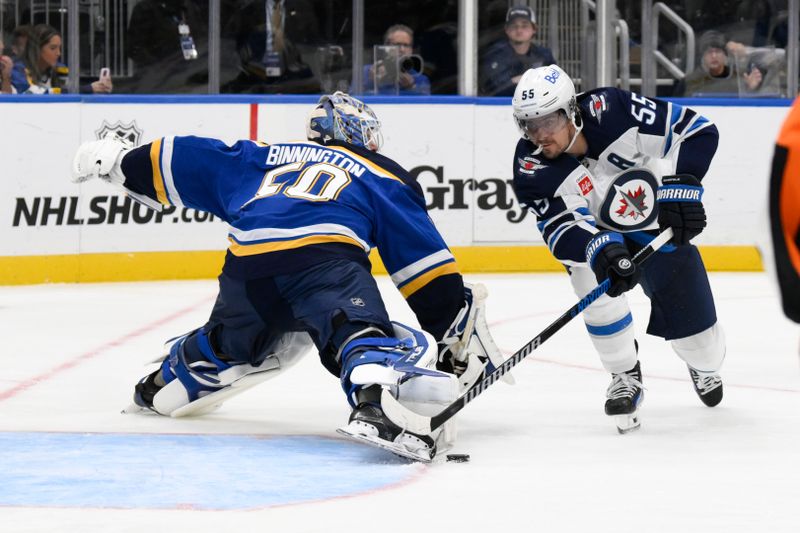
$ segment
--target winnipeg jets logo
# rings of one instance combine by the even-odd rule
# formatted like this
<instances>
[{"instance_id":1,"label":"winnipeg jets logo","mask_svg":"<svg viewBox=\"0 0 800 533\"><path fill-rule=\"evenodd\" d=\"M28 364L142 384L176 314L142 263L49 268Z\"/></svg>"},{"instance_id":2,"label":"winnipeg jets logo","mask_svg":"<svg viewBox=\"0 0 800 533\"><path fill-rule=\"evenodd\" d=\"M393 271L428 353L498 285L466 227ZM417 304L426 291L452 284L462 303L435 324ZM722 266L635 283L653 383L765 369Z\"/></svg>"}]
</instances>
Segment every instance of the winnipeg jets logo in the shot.
<instances>
[{"instance_id":1,"label":"winnipeg jets logo","mask_svg":"<svg viewBox=\"0 0 800 533\"><path fill-rule=\"evenodd\" d=\"M641 184L633 191L627 191L616 184L613 185L620 197L620 206L615 212L622 217L632 217L634 221L642 217L646 217L645 211L650 208L645 204L647 197Z\"/></svg>"},{"instance_id":2,"label":"winnipeg jets logo","mask_svg":"<svg viewBox=\"0 0 800 533\"><path fill-rule=\"evenodd\" d=\"M131 123L122 123L120 120L113 124L104 120L100 128L94 132L97 140L103 140L109 132L113 132L118 140L128 143L132 146L137 146L141 139L143 131L136 123L135 120Z\"/></svg>"},{"instance_id":3,"label":"winnipeg jets logo","mask_svg":"<svg viewBox=\"0 0 800 533\"><path fill-rule=\"evenodd\" d=\"M652 173L643 169L630 169L622 172L612 179L599 210L599 218L602 225L608 228L623 231L630 231L648 228L655 223L657 212L654 205L655 192L658 187L658 182Z\"/></svg>"},{"instance_id":4,"label":"winnipeg jets logo","mask_svg":"<svg viewBox=\"0 0 800 533\"><path fill-rule=\"evenodd\" d=\"M523 158L518 158L518 168L519 172L528 175L533 175L536 170L544 168L546 166L541 164L540 160L530 156L527 156Z\"/></svg>"},{"instance_id":5,"label":"winnipeg jets logo","mask_svg":"<svg viewBox=\"0 0 800 533\"><path fill-rule=\"evenodd\" d=\"M604 94L598 95L591 95L590 111L591 115L597 119L598 124L602 123L601 122L601 117L602 113L608 109L608 105L605 98Z\"/></svg>"},{"instance_id":6,"label":"winnipeg jets logo","mask_svg":"<svg viewBox=\"0 0 800 533\"><path fill-rule=\"evenodd\" d=\"M363 299L358 297L354 297L350 300L352 304L356 306L363 307L365 306L365 303Z\"/></svg>"}]
</instances>

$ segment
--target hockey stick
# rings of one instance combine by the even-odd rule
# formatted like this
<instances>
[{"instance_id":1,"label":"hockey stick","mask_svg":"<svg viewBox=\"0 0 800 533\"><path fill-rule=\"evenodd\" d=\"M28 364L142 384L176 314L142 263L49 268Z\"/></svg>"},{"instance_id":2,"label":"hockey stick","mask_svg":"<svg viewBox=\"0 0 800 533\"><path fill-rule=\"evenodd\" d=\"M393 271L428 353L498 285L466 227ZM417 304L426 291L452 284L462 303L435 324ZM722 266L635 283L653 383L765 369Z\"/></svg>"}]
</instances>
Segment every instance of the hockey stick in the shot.
<instances>
[{"instance_id":1,"label":"hockey stick","mask_svg":"<svg viewBox=\"0 0 800 533\"><path fill-rule=\"evenodd\" d=\"M608 291L611 281L606 279L525 345L491 373L439 413L431 417L418 414L404 407L387 388L382 389L381 406L386 416L393 422L405 430L414 433L427 435L441 426L510 370L578 315L593 302ZM633 263L640 265L671 239L673 235L672 229L668 228L657 236L633 257Z\"/></svg>"}]
</instances>

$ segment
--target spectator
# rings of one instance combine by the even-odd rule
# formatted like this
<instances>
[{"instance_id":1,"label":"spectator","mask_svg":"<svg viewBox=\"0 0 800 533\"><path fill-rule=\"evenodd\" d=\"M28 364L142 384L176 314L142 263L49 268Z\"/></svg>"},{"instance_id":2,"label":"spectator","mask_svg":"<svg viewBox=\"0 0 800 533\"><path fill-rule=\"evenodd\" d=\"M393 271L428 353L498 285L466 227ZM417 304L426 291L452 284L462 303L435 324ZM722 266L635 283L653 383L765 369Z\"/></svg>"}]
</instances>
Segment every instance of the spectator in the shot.
<instances>
[{"instance_id":1,"label":"spectator","mask_svg":"<svg viewBox=\"0 0 800 533\"><path fill-rule=\"evenodd\" d=\"M134 77L124 82L124 90L128 92L144 93L161 92L207 92L208 75L207 60L207 41L208 25L207 2L195 2L187 0L142 0L136 4L131 13L127 34L128 56L134 63Z\"/></svg>"},{"instance_id":2,"label":"spectator","mask_svg":"<svg viewBox=\"0 0 800 533\"><path fill-rule=\"evenodd\" d=\"M509 9L506 14L505 31L506 38L501 39L489 47L481 64L481 94L491 96L512 96L517 85L523 73L528 69L557 64L550 49L538 46L532 42L537 32L536 16L533 10L527 6L516 6Z\"/></svg>"},{"instance_id":3,"label":"spectator","mask_svg":"<svg viewBox=\"0 0 800 533\"><path fill-rule=\"evenodd\" d=\"M24 52L29 35L32 33L33 29L30 25L22 25L15 28L12 33L10 49L10 53L6 53L14 60L21 58Z\"/></svg>"},{"instance_id":4,"label":"spectator","mask_svg":"<svg viewBox=\"0 0 800 533\"><path fill-rule=\"evenodd\" d=\"M409 27L402 24L395 24L386 30L383 41L385 47L394 47L385 49L388 53L382 59L378 59L372 64L364 65L363 88L364 93L370 94L430 95L430 81L428 77L420 72L423 70L422 57L413 54L414 44L414 31Z\"/></svg>"},{"instance_id":5,"label":"spectator","mask_svg":"<svg viewBox=\"0 0 800 533\"><path fill-rule=\"evenodd\" d=\"M701 55L701 63L693 72L689 73L677 83L674 93L675 96L738 96L739 89L737 80L730 65L726 45L726 40L723 34L714 30L710 30L703 33L699 39L699 48Z\"/></svg>"},{"instance_id":6,"label":"spectator","mask_svg":"<svg viewBox=\"0 0 800 533\"><path fill-rule=\"evenodd\" d=\"M222 92L250 93L293 93L298 94L319 93L321 84L315 77L309 65L305 62L298 46L298 42L315 50L320 33L313 3L306 0L267 0L266 5L263 0L247 2L244 6L236 5L234 18L225 26L224 34L232 34L235 38L235 47L240 61L239 72L236 78L223 85Z\"/></svg>"},{"instance_id":7,"label":"spectator","mask_svg":"<svg viewBox=\"0 0 800 533\"><path fill-rule=\"evenodd\" d=\"M34 27L27 39L23 55L15 61L12 73L12 83L18 93L37 94L58 94L65 92L63 88L63 79L68 73L67 67L59 62L62 48L62 41L60 33L54 28L45 24L41 24ZM97 81L79 88L81 93L110 93L113 87L110 77L102 77Z\"/></svg>"},{"instance_id":8,"label":"spectator","mask_svg":"<svg viewBox=\"0 0 800 533\"><path fill-rule=\"evenodd\" d=\"M13 60L6 52L2 37L0 37L0 94L14 94L16 91L11 83L11 76L13 65Z\"/></svg>"}]
</instances>

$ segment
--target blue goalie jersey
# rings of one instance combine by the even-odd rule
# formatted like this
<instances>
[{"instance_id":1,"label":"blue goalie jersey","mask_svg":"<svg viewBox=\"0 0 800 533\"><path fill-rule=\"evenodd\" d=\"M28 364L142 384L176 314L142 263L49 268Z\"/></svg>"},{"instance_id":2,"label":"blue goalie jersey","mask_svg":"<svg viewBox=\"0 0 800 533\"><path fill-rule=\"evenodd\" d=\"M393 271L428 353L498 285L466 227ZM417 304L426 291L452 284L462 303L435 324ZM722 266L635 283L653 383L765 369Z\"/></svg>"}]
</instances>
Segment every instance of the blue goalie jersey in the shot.
<instances>
[{"instance_id":1,"label":"blue goalie jersey","mask_svg":"<svg viewBox=\"0 0 800 533\"><path fill-rule=\"evenodd\" d=\"M334 142L325 146L312 142L296 142L271 145L249 141L240 141L230 146L218 140L194 137L166 137L128 152L122 162L126 188L137 195L143 195L165 206L184 206L212 213L229 224L229 245L224 272L237 279L252 279L292 272L335 258L349 258L369 266L368 252L376 246L394 283L406 298L444 277L456 278L458 283L448 284L447 292L458 293L457 300L463 303L463 287L454 258L427 214L421 188L404 169L386 157L352 145Z\"/></svg>"},{"instance_id":2,"label":"blue goalie jersey","mask_svg":"<svg viewBox=\"0 0 800 533\"><path fill-rule=\"evenodd\" d=\"M687 107L614 88L600 88L576 96L588 150L581 159L565 153L551 160L535 153L537 148L532 142L521 138L517 146L513 164L515 192L520 203L535 214L544 240L556 258L568 266L585 265L585 248L593 236L603 229L617 231L642 244L650 239L641 232L657 230L656 191L664 175L687 173L701 179L705 176L718 145L718 132L713 123Z\"/></svg>"}]
</instances>

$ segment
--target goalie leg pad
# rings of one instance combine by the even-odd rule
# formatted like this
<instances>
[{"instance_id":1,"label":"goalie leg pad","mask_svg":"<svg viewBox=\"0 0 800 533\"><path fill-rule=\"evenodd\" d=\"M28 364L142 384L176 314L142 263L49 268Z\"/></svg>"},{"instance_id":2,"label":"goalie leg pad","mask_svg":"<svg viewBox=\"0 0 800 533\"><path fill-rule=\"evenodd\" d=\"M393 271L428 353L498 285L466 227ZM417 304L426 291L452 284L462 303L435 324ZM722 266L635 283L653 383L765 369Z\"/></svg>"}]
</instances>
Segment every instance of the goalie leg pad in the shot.
<instances>
[{"instance_id":1,"label":"goalie leg pad","mask_svg":"<svg viewBox=\"0 0 800 533\"><path fill-rule=\"evenodd\" d=\"M137 405L151 409L160 414L176 417L202 414L215 410L227 399L238 394L294 365L313 343L306 333L291 332L280 338L264 361L259 366L222 360L214 351L209 340L209 334L203 329L199 329L169 342L169 354L158 370L142 379L135 389L134 401Z\"/></svg>"},{"instance_id":2,"label":"goalie leg pad","mask_svg":"<svg viewBox=\"0 0 800 533\"><path fill-rule=\"evenodd\" d=\"M383 418L380 391L384 389L404 408L412 412L428 416L436 414L458 398L459 384L455 375L436 370L437 356L436 344L431 335L392 321L395 337L376 337L368 336L354 339L344 345L341 352L342 370L341 378L342 386L355 413L374 406ZM429 453L431 458L436 451L449 448L456 438L455 420L451 419L441 428L429 433L412 434L388 421L384 424L395 429L387 436L373 435L353 420L345 428L340 428L340 432L363 442L392 450L401 455L418 459Z\"/></svg>"},{"instance_id":3,"label":"goalie leg pad","mask_svg":"<svg viewBox=\"0 0 800 533\"><path fill-rule=\"evenodd\" d=\"M437 355L433 338L425 332L414 329L392 321L395 337L363 337L350 341L343 347L341 383L352 407L356 407L358 403L357 392L374 384L388 388L403 405L422 414L434 414L458 397L458 382L453 374L436 370Z\"/></svg>"}]
</instances>

